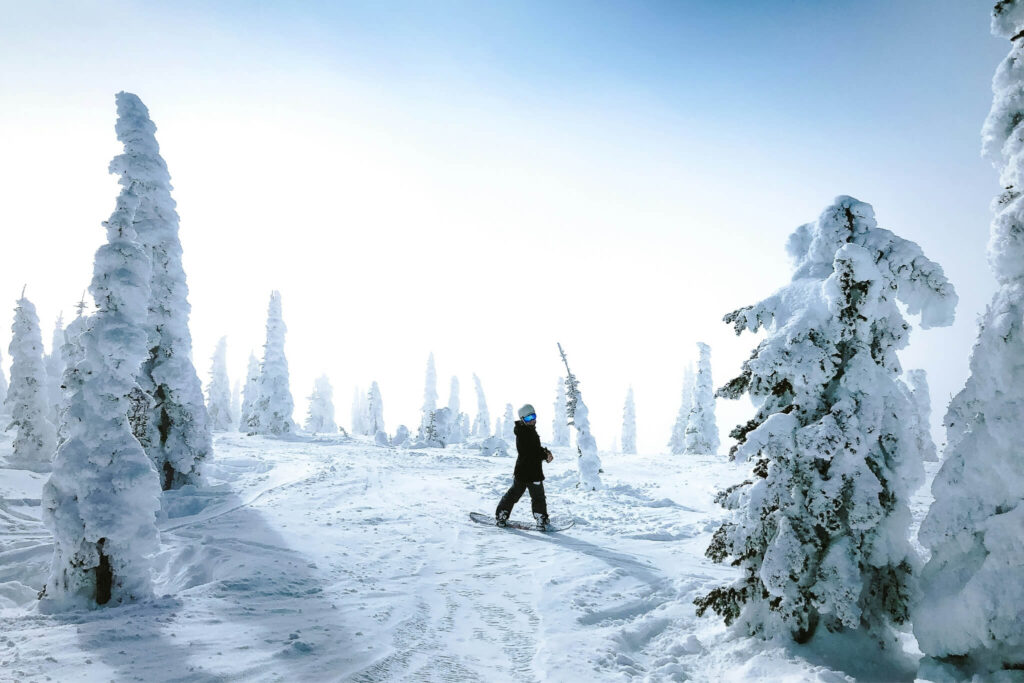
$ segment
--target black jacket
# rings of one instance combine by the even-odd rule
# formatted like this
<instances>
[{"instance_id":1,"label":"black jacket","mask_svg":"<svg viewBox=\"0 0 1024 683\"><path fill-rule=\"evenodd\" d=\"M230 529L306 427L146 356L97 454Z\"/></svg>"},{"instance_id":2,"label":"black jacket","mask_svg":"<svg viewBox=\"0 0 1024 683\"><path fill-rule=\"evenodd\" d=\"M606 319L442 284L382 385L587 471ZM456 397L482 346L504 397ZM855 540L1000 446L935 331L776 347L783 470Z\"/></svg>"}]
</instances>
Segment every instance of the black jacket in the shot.
<instances>
[{"instance_id":1,"label":"black jacket","mask_svg":"<svg viewBox=\"0 0 1024 683\"><path fill-rule=\"evenodd\" d=\"M514 431L518 456L514 471L515 478L530 482L538 482L544 480L542 465L547 456L547 452L541 444L539 436L535 427L530 427L521 421L516 421L514 425Z\"/></svg>"}]
</instances>

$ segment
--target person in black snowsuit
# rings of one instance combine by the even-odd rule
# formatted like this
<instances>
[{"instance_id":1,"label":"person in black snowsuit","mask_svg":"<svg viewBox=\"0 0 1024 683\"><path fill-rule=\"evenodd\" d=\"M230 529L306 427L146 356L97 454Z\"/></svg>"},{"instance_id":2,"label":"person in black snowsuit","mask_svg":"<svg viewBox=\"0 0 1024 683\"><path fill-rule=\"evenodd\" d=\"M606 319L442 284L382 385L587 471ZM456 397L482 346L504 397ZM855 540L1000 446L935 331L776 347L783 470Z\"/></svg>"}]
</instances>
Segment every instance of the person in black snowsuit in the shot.
<instances>
[{"instance_id":1,"label":"person in black snowsuit","mask_svg":"<svg viewBox=\"0 0 1024 683\"><path fill-rule=\"evenodd\" d=\"M553 461L553 455L547 448L543 447L536 429L536 413L532 405L526 404L519 409L518 414L520 418L514 425L514 431L518 456L515 467L513 484L501 499L496 510L496 522L498 526L505 526L513 507L520 499L525 490L529 490L533 515L540 529L546 528L549 522L543 483L543 463Z\"/></svg>"}]
</instances>

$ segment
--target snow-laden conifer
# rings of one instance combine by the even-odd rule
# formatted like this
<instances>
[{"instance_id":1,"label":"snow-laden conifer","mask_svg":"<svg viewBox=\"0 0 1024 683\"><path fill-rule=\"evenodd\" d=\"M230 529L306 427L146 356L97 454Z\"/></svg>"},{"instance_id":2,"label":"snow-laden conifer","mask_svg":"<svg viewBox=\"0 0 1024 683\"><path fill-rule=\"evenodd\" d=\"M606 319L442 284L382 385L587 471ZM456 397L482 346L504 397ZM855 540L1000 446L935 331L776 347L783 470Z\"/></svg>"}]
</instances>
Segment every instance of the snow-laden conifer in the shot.
<instances>
[{"instance_id":1,"label":"snow-laden conifer","mask_svg":"<svg viewBox=\"0 0 1024 683\"><path fill-rule=\"evenodd\" d=\"M305 427L306 432L334 434L339 430L335 420L335 410L333 402L333 390L327 375L323 374L315 380L313 392L309 398L310 402Z\"/></svg>"},{"instance_id":2,"label":"snow-laden conifer","mask_svg":"<svg viewBox=\"0 0 1024 683\"><path fill-rule=\"evenodd\" d=\"M720 442L715 415L715 396L711 372L710 347L705 343L697 342L699 356L697 373L695 379L690 410L684 435L684 454L714 454L718 452Z\"/></svg>"},{"instance_id":3,"label":"snow-laden conifer","mask_svg":"<svg viewBox=\"0 0 1024 683\"><path fill-rule=\"evenodd\" d=\"M124 146L124 153L114 158L109 167L132 184L139 203L133 219L139 242L149 255L152 265L147 323L150 355L140 370L139 386L149 396L145 402L146 420L137 422L137 435L161 475L161 485L166 490L199 481L201 464L211 451L211 433L200 381L192 360L192 344L189 322L190 307L179 236L179 219L171 192L170 176L155 136L156 129L145 106L135 94L122 92L117 95L119 105L132 110L132 116L119 118L117 136Z\"/></svg>"},{"instance_id":4,"label":"snow-laden conifer","mask_svg":"<svg viewBox=\"0 0 1024 683\"><path fill-rule=\"evenodd\" d=\"M503 427L504 421L503 417L499 416L495 418L494 435L495 437L500 438L504 440L504 429Z\"/></svg>"},{"instance_id":5,"label":"snow-laden conifer","mask_svg":"<svg viewBox=\"0 0 1024 683\"><path fill-rule=\"evenodd\" d=\"M624 454L636 454L637 450L636 445L636 421L634 395L633 388L629 387L626 398L623 411L623 418L621 438L621 452Z\"/></svg>"},{"instance_id":6,"label":"snow-laden conifer","mask_svg":"<svg viewBox=\"0 0 1024 683\"><path fill-rule=\"evenodd\" d=\"M451 378L448 406L452 419L447 436L446 443L451 444L464 442L469 435L466 432L464 416L461 412L460 393L460 384L457 376Z\"/></svg>"},{"instance_id":7,"label":"snow-laden conifer","mask_svg":"<svg viewBox=\"0 0 1024 683\"><path fill-rule=\"evenodd\" d=\"M242 391L242 400L239 419L239 431L253 434L253 427L255 419L253 409L259 394L259 363L254 353L251 352L248 362L245 384Z\"/></svg>"},{"instance_id":8,"label":"snow-laden conifer","mask_svg":"<svg viewBox=\"0 0 1024 683\"><path fill-rule=\"evenodd\" d=\"M152 582L148 556L158 549L158 533L155 522L160 505L160 483L154 465L132 432L127 415L140 364L148 355L148 335L145 327L151 269L147 250L137 242L132 221L140 201L134 177L121 173L122 190L111 218L106 222L107 242L96 251L91 291L97 308L80 337L83 352L70 391L66 439L57 452L51 474L42 491L42 517L54 536L53 564L42 595L44 610L115 604L150 596ZM129 98L118 97L118 129L133 128L148 120ZM112 171L124 166L112 163Z\"/></svg>"},{"instance_id":9,"label":"snow-laden conifer","mask_svg":"<svg viewBox=\"0 0 1024 683\"><path fill-rule=\"evenodd\" d=\"M436 410L438 397L437 388L437 377L434 358L432 351L429 355L428 360L425 377L424 399L421 411L421 436L433 418L433 412Z\"/></svg>"},{"instance_id":10,"label":"snow-laden conifer","mask_svg":"<svg viewBox=\"0 0 1024 683\"><path fill-rule=\"evenodd\" d=\"M486 438L491 435L490 426L490 417L484 392L481 381L475 372L473 376L477 400L477 413L473 425L473 436L480 438Z\"/></svg>"},{"instance_id":11,"label":"snow-laden conifer","mask_svg":"<svg viewBox=\"0 0 1024 683\"><path fill-rule=\"evenodd\" d=\"M231 402L230 383L227 372L227 346L226 337L222 337L219 341L212 357L209 383L207 387L207 410L211 427L215 431L230 431L234 428L231 416Z\"/></svg>"},{"instance_id":12,"label":"snow-laden conifer","mask_svg":"<svg viewBox=\"0 0 1024 683\"><path fill-rule=\"evenodd\" d=\"M514 427L515 423L514 410L512 404L508 403L505 409L501 424L501 433L504 440L511 442L515 441Z\"/></svg>"},{"instance_id":13,"label":"snow-laden conifer","mask_svg":"<svg viewBox=\"0 0 1024 683\"><path fill-rule=\"evenodd\" d=\"M690 411L692 407L693 394L695 383L695 374L691 363L684 371L681 404L668 446L671 454L676 455L685 454L685 434L688 424Z\"/></svg>"},{"instance_id":14,"label":"snow-laden conifer","mask_svg":"<svg viewBox=\"0 0 1024 683\"><path fill-rule=\"evenodd\" d=\"M556 397L554 405L553 417L552 446L559 447L568 447L570 442L568 416L566 410L566 401L565 384L563 378L558 378L556 385Z\"/></svg>"},{"instance_id":15,"label":"snow-laden conifer","mask_svg":"<svg viewBox=\"0 0 1024 683\"><path fill-rule=\"evenodd\" d=\"M9 464L13 467L38 471L49 471L56 446L56 430L50 419L51 412L46 369L44 364L43 347L39 322L34 305L22 295L16 305L9 352L12 358L11 376L6 405L10 420L6 430L17 429L13 444L13 451Z\"/></svg>"},{"instance_id":16,"label":"snow-laden conifer","mask_svg":"<svg viewBox=\"0 0 1024 683\"><path fill-rule=\"evenodd\" d=\"M354 435L366 435L366 401L365 394L358 385L354 389L350 411L351 419L351 433Z\"/></svg>"},{"instance_id":17,"label":"snow-laden conifer","mask_svg":"<svg viewBox=\"0 0 1024 683\"><path fill-rule=\"evenodd\" d=\"M1024 1L1002 0L994 5L992 33L1011 41L1010 52L997 69L993 81L993 103L983 129L983 152L1000 170L1000 192L994 201L987 256L997 284L993 299L979 321L978 336L970 357L970 374L964 388L952 399L944 419L948 437L942 464L932 484L933 503L920 528L919 539L932 553L922 573L923 595L914 612L914 631L922 652L935 659L922 665L922 675L934 680L965 679L977 674L987 680L1001 669L1024 669L1024 569L1024 309L1024 50L1020 37L1024 27ZM961 668L942 677L930 669L941 661Z\"/></svg>"},{"instance_id":18,"label":"snow-laden conifer","mask_svg":"<svg viewBox=\"0 0 1024 683\"><path fill-rule=\"evenodd\" d=\"M263 360L260 367L257 398L253 406L253 412L250 430L256 434L279 435L293 433L295 425L293 421L294 403L290 389L289 378L289 370L284 348L286 328L283 320L281 294L277 291L272 291L269 302Z\"/></svg>"},{"instance_id":19,"label":"snow-laden conifer","mask_svg":"<svg viewBox=\"0 0 1024 683\"><path fill-rule=\"evenodd\" d=\"M595 440L590 429L589 420L589 412L584 402L578 381L569 368L566 355L559 342L558 348L567 372L565 383L566 387L567 413L570 425L575 426L578 456L577 463L579 481L578 486L589 491L601 489L601 464Z\"/></svg>"},{"instance_id":20,"label":"snow-laden conifer","mask_svg":"<svg viewBox=\"0 0 1024 683\"><path fill-rule=\"evenodd\" d=\"M64 355L65 334L63 324L63 317L60 313L56 320L51 339L50 353L45 356L44 363L46 371L47 391L47 399L49 410L48 417L51 423L56 427L59 421L60 406L63 402L63 394L62 385L66 362Z\"/></svg>"},{"instance_id":21,"label":"snow-laden conifer","mask_svg":"<svg viewBox=\"0 0 1024 683\"><path fill-rule=\"evenodd\" d=\"M6 372L3 367L3 356L0 352L0 415L7 415L6 401L8 390L8 384Z\"/></svg>"},{"instance_id":22,"label":"snow-laden conifer","mask_svg":"<svg viewBox=\"0 0 1024 683\"><path fill-rule=\"evenodd\" d=\"M931 435L931 402L926 370L921 369L907 370L906 379L911 399L915 409L913 418L916 422L916 433L919 444L919 449L924 460L933 462L938 460L937 449Z\"/></svg>"},{"instance_id":23,"label":"snow-laden conifer","mask_svg":"<svg viewBox=\"0 0 1024 683\"><path fill-rule=\"evenodd\" d=\"M383 414L383 405L381 393L377 381L372 381L370 389L366 396L365 413L365 434L376 436L377 433L385 430L385 424Z\"/></svg>"},{"instance_id":24,"label":"snow-laden conifer","mask_svg":"<svg viewBox=\"0 0 1024 683\"><path fill-rule=\"evenodd\" d=\"M236 429L240 419L241 411L241 400L242 384L240 380L236 378L232 385L231 402L230 406L232 430Z\"/></svg>"},{"instance_id":25,"label":"snow-laden conifer","mask_svg":"<svg viewBox=\"0 0 1024 683\"><path fill-rule=\"evenodd\" d=\"M736 460L753 462L752 480L721 493L719 499L738 513L715 533L706 554L718 563L728 558L741 572L740 578L695 600L701 615L709 608L748 633L771 637L788 634L800 643L810 639L821 622L831 631L859 628L883 641L891 637L890 625L907 621L916 556L908 538L911 519L908 500L924 478L913 427L904 418L913 411L898 381L901 370L896 352L907 344L910 329L897 305L897 298L924 328L951 324L957 297L940 266L926 258L917 245L877 226L871 206L850 197L840 197L813 223L801 225L789 239L788 250L796 265L791 282L760 303L736 310L725 317L738 332L766 330L766 336L743 365L741 375L722 388L718 395L735 399L747 392L757 408L752 420L734 430Z\"/></svg>"},{"instance_id":26,"label":"snow-laden conifer","mask_svg":"<svg viewBox=\"0 0 1024 683\"><path fill-rule=\"evenodd\" d=\"M67 440L70 402L71 393L73 389L80 386L80 381L78 365L85 356L84 348L82 342L82 335L88 328L90 318L85 313L86 305L83 292L83 299L76 305L77 315L64 331L64 345L61 352L66 366L61 381L62 397L58 408L57 435L57 443L58 447Z\"/></svg>"}]
</instances>

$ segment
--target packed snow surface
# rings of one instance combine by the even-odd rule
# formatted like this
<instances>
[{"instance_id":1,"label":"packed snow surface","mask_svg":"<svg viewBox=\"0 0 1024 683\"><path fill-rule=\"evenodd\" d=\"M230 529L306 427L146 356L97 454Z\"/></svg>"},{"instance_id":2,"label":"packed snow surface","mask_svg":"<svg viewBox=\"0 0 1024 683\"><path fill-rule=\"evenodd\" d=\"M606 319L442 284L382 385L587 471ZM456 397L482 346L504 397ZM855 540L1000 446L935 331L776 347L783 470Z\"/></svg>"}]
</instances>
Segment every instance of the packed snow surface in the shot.
<instances>
[{"instance_id":1,"label":"packed snow surface","mask_svg":"<svg viewBox=\"0 0 1024 683\"><path fill-rule=\"evenodd\" d=\"M484 456L469 448L409 450L375 446L371 439L337 436L280 440L229 433L216 435L215 454L204 468L209 484L162 493L161 549L153 561L157 599L121 607L46 616L36 609L36 593L46 579L53 546L40 520L39 496L45 474L0 468L0 679L26 681L188 680L325 681L420 681L913 680L918 655L908 635L905 652L880 652L870 641L822 633L806 646L741 637L726 629L717 618L696 618L692 598L733 577L734 568L712 564L702 553L727 512L712 502L714 492L737 481L743 471L719 456L603 455L604 488L589 493L578 490L574 450L557 449L545 483L551 515L574 517L577 525L567 532L547 534L490 528L469 521L469 511L491 512L511 481L513 458ZM930 500L924 487L912 503L918 522ZM529 520L529 503L523 496L512 517ZM0 464L10 455L10 436L0 434Z\"/></svg>"}]
</instances>

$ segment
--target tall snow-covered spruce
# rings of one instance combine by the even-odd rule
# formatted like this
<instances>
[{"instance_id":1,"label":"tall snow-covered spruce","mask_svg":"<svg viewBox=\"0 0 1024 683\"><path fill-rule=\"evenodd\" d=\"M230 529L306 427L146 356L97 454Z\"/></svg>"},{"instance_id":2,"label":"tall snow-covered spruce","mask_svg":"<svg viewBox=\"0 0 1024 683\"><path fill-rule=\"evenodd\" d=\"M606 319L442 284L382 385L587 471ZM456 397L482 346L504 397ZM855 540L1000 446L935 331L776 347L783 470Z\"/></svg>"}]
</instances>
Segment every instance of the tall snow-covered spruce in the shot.
<instances>
[{"instance_id":1,"label":"tall snow-covered spruce","mask_svg":"<svg viewBox=\"0 0 1024 683\"><path fill-rule=\"evenodd\" d=\"M473 376L477 399L477 413L473 425L473 436L479 438L488 438L491 434L490 417L484 392L481 381L475 372Z\"/></svg>"},{"instance_id":2,"label":"tall snow-covered spruce","mask_svg":"<svg viewBox=\"0 0 1024 683\"><path fill-rule=\"evenodd\" d=\"M333 402L333 390L327 375L323 374L315 380L313 392L309 398L310 402L306 421L304 426L306 431L313 433L325 433L332 434L338 432L338 427L335 421L335 410Z\"/></svg>"},{"instance_id":3,"label":"tall snow-covered spruce","mask_svg":"<svg viewBox=\"0 0 1024 683\"><path fill-rule=\"evenodd\" d=\"M567 399L565 389L565 379L559 378L556 384L556 397L554 405L553 416L552 445L558 447L567 447L570 443L570 439L569 424L567 410Z\"/></svg>"},{"instance_id":4,"label":"tall snow-covered spruce","mask_svg":"<svg viewBox=\"0 0 1024 683\"><path fill-rule=\"evenodd\" d=\"M578 471L578 486L585 490L591 491L600 489L602 485L600 477L601 465L597 450L597 445L589 426L589 412L584 402L578 381L569 368L566 354L559 343L558 348L567 372L565 381L567 401L566 405L569 424L575 427L577 434L576 440L578 453L577 467Z\"/></svg>"},{"instance_id":5,"label":"tall snow-covered spruce","mask_svg":"<svg viewBox=\"0 0 1024 683\"><path fill-rule=\"evenodd\" d=\"M377 381L372 381L370 389L366 396L365 425L367 435L374 436L379 432L385 430L385 424L383 414L383 404L380 389Z\"/></svg>"},{"instance_id":6,"label":"tall snow-covered spruce","mask_svg":"<svg viewBox=\"0 0 1024 683\"><path fill-rule=\"evenodd\" d=\"M259 363L254 353L251 352L249 357L245 384L242 390L242 399L239 418L239 431L246 432L251 432L255 423L255 419L253 410L259 393Z\"/></svg>"},{"instance_id":7,"label":"tall snow-covered spruce","mask_svg":"<svg viewBox=\"0 0 1024 683\"><path fill-rule=\"evenodd\" d=\"M992 106L983 129L983 152L1000 170L1000 192L994 200L987 257L998 288L980 321L966 385L951 401L944 419L948 437L942 465L932 484L933 503L920 528L919 539L932 553L922 573L922 597L913 613L915 634L922 652L932 658L923 662L921 674L934 680L965 679L977 674L988 680L994 671L1024 668L1024 569L1024 394L1024 145L1024 45L1019 38L1024 28L1024 1L1002 0L994 5L992 33L1011 41L1010 52L994 73ZM941 677L936 668L959 668Z\"/></svg>"},{"instance_id":8,"label":"tall snow-covered spruce","mask_svg":"<svg viewBox=\"0 0 1024 683\"><path fill-rule=\"evenodd\" d=\"M736 460L753 462L751 480L720 493L719 500L738 514L716 531L706 554L717 563L728 559L741 570L740 579L696 599L699 614L711 609L746 632L767 637L789 634L798 642L807 642L822 622L829 630L860 629L885 643L893 637L891 626L907 621L917 557L908 537L911 520L908 499L924 478L913 422L903 418L913 410L898 380L901 370L896 352L907 345L910 328L897 306L897 299L928 328L952 323L957 297L940 266L926 258L917 245L877 226L871 206L850 197L838 197L815 222L798 227L786 246L796 265L792 282L761 302L735 311L724 317L738 332L766 329L766 336L742 367L742 373L719 391L722 397L737 398L747 392L757 408L754 418L734 430Z\"/></svg>"},{"instance_id":9,"label":"tall snow-covered spruce","mask_svg":"<svg viewBox=\"0 0 1024 683\"><path fill-rule=\"evenodd\" d=\"M917 421L916 433L919 441L919 449L924 460L933 462L938 460L937 449L931 435L931 406L930 393L926 371L922 369L913 369L906 372L906 380L914 410L913 418Z\"/></svg>"},{"instance_id":10,"label":"tall snow-covered spruce","mask_svg":"<svg viewBox=\"0 0 1024 683\"><path fill-rule=\"evenodd\" d=\"M170 176L155 136L156 129L145 106L136 95L122 92L117 95L119 104L133 113L119 120L116 132L125 152L113 159L110 170L119 173L131 184L139 203L133 219L138 241L148 253L152 266L147 321L149 355L139 373L138 384L147 396L136 401L135 433L160 473L162 489L167 490L199 482L201 462L211 453L211 432L200 381L192 360L192 344L189 322L190 307L179 236L179 219L171 192Z\"/></svg>"},{"instance_id":11,"label":"tall snow-covered spruce","mask_svg":"<svg viewBox=\"0 0 1024 683\"><path fill-rule=\"evenodd\" d=\"M438 394L437 391L437 377L434 356L432 352L429 354L425 377L424 400L421 412L421 423L420 432L421 436L427 432L434 419L433 414L437 407Z\"/></svg>"},{"instance_id":12,"label":"tall snow-covered spruce","mask_svg":"<svg viewBox=\"0 0 1024 683\"><path fill-rule=\"evenodd\" d=\"M58 408L57 435L57 443L58 447L67 440L70 402L70 395L73 388L80 385L78 364L84 357L85 352L82 344L82 335L88 328L90 317L85 314L86 304L84 298L76 305L77 313L76 317L64 331L64 345L62 351L65 367L61 382L62 392L61 401Z\"/></svg>"},{"instance_id":13,"label":"tall snow-covered spruce","mask_svg":"<svg viewBox=\"0 0 1024 683\"><path fill-rule=\"evenodd\" d=\"M270 296L266 327L266 339L257 387L257 397L253 405L249 428L253 433L267 435L280 435L292 433L295 427L293 420L294 403L290 389L289 370L284 348L286 328L283 318L281 296L278 291L273 291Z\"/></svg>"},{"instance_id":14,"label":"tall snow-covered spruce","mask_svg":"<svg viewBox=\"0 0 1024 683\"><path fill-rule=\"evenodd\" d=\"M715 415L715 396L711 372L710 347L705 343L697 342L699 356L698 367L690 403L690 409L684 434L684 454L717 454L720 442Z\"/></svg>"},{"instance_id":15,"label":"tall snow-covered spruce","mask_svg":"<svg viewBox=\"0 0 1024 683\"><path fill-rule=\"evenodd\" d=\"M48 417L53 425L57 426L59 419L60 407L63 402L63 395L62 384L66 363L64 356L65 334L62 315L58 315L55 324L51 339L50 353L45 356L44 363L46 369L47 385L47 399L49 410Z\"/></svg>"},{"instance_id":16,"label":"tall snow-covered spruce","mask_svg":"<svg viewBox=\"0 0 1024 683\"><path fill-rule=\"evenodd\" d=\"M624 454L636 454L636 428L634 394L632 387L629 387L624 406L621 442L621 452Z\"/></svg>"},{"instance_id":17,"label":"tall snow-covered spruce","mask_svg":"<svg viewBox=\"0 0 1024 683\"><path fill-rule=\"evenodd\" d=\"M160 480L152 462L132 432L128 417L130 394L135 389L139 367L148 356L147 315L151 270L148 250L138 242L133 226L143 191L136 174L127 174L123 158L118 156L110 170L120 170L122 190L111 218L106 222L107 242L96 251L91 291L97 307L81 337L82 356L69 390L67 438L56 453L52 473L42 490L42 518L55 537L51 571L41 598L44 611L122 603L151 595L151 573L147 557L158 549L159 540L155 521L160 505ZM118 132L143 128L148 121L136 98L118 94Z\"/></svg>"},{"instance_id":18,"label":"tall snow-covered spruce","mask_svg":"<svg viewBox=\"0 0 1024 683\"><path fill-rule=\"evenodd\" d=\"M689 416L692 406L695 376L692 364L685 368L682 389L681 405L668 446L671 454L676 455L685 454L685 435L689 420Z\"/></svg>"},{"instance_id":19,"label":"tall snow-covered spruce","mask_svg":"<svg viewBox=\"0 0 1024 683\"><path fill-rule=\"evenodd\" d=\"M7 429L16 428L10 466L38 471L49 471L56 446L56 431L51 419L50 399L39 320L34 305L22 295L16 305L9 352L12 358L11 369L11 379L6 402L7 410L11 417Z\"/></svg>"},{"instance_id":20,"label":"tall snow-covered spruce","mask_svg":"<svg viewBox=\"0 0 1024 683\"><path fill-rule=\"evenodd\" d=\"M216 431L229 431L233 429L231 410L231 394L230 383L227 371L227 344L226 337L222 337L218 343L211 361L210 379L207 389L207 411L209 416L211 428Z\"/></svg>"}]
</instances>

